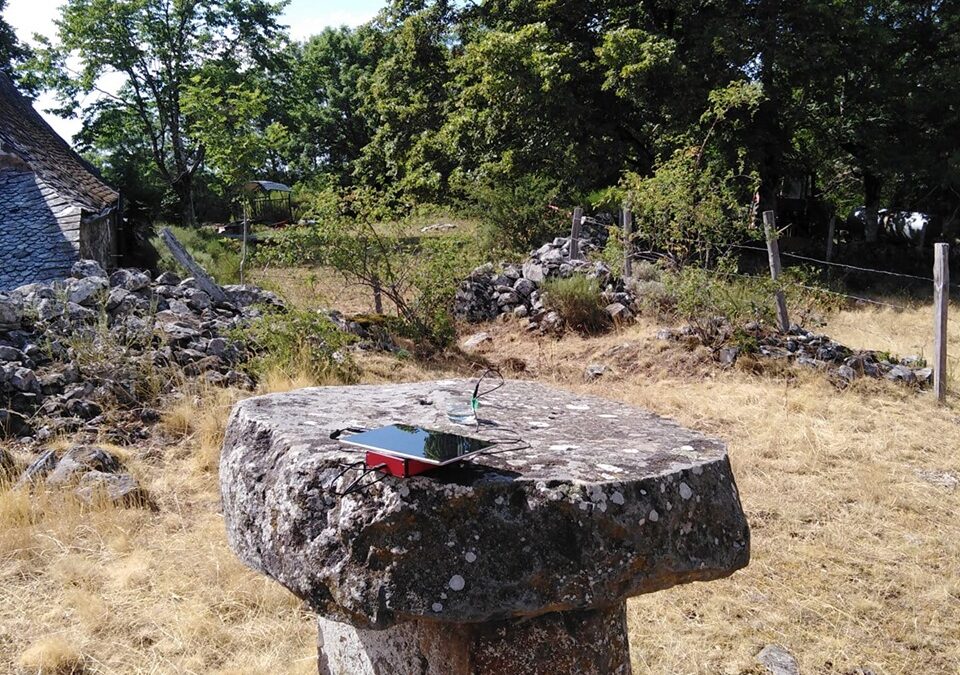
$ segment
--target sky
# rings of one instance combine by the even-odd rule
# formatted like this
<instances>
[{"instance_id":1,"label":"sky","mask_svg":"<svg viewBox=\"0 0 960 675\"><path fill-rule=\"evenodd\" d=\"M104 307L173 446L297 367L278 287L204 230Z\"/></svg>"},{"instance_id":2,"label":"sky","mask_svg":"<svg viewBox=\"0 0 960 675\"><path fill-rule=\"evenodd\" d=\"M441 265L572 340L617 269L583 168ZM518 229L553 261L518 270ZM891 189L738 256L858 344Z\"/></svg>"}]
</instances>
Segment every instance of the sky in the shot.
<instances>
[{"instance_id":1,"label":"sky","mask_svg":"<svg viewBox=\"0 0 960 675\"><path fill-rule=\"evenodd\" d=\"M290 27L290 34L296 39L302 39L319 32L327 26L357 26L371 19L384 4L384 0L292 0L283 13L283 22ZM63 0L8 0L4 18L13 28L22 41L30 42L35 32L52 37L55 31L54 20L58 14L58 8L63 4ZM35 104L54 129L68 140L80 129L80 121L76 119L65 120L46 113L44 109L54 106L53 98L43 94Z\"/></svg>"}]
</instances>

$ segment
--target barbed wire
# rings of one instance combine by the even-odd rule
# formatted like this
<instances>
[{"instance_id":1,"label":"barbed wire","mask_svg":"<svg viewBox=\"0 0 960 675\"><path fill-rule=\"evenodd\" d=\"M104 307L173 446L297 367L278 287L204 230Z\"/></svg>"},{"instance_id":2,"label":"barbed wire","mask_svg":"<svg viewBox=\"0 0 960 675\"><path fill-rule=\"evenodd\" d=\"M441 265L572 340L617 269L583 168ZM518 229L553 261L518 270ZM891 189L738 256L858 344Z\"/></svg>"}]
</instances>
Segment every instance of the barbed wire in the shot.
<instances>
[{"instance_id":1,"label":"barbed wire","mask_svg":"<svg viewBox=\"0 0 960 675\"><path fill-rule=\"evenodd\" d=\"M930 283L934 283L934 279L930 277L857 266L814 258L812 257L781 251L780 256L836 267L858 271L880 274L896 277L925 281ZM734 244L730 244L732 248L755 251L764 253L768 252L766 248ZM953 288L960 288L960 284L949 284Z\"/></svg>"}]
</instances>

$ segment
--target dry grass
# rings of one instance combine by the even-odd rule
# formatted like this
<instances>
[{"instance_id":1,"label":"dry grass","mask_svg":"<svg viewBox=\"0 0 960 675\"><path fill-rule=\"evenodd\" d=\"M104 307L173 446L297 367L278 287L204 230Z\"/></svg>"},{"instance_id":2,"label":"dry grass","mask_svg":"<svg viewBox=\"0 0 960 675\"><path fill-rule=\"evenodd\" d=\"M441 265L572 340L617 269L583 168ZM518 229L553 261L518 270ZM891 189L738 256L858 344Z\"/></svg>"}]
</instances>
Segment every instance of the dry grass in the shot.
<instances>
[{"instance_id":1,"label":"dry grass","mask_svg":"<svg viewBox=\"0 0 960 675\"><path fill-rule=\"evenodd\" d=\"M488 328L496 340L486 358L510 364L520 375L645 406L728 441L740 492L754 534L751 566L726 580L686 586L633 600L629 605L633 662L637 673L762 673L753 657L765 643L779 642L796 654L804 673L854 673L865 667L877 673L960 673L960 492L924 482L917 470L960 473L960 420L953 397L948 407L936 407L931 397L884 383L862 382L841 393L811 373L772 378L742 370L720 371L700 353L690 353L654 339L655 325L642 322L627 330L595 338L538 339L501 323ZM193 394L167 410L163 423L176 442L158 452L127 451L128 462L157 500L159 511L89 507L56 495L31 497L0 488L0 664L23 674L81 667L84 673L315 673L315 628L312 618L284 589L243 567L226 546L216 484L216 459L227 411L241 393L219 391ZM912 313L848 312L832 320L827 330L850 344L912 354L909 341L929 330L929 307ZM453 360L426 366L379 355L363 359L364 381L413 380L469 371L467 363ZM596 384L582 382L584 365L605 362L611 370ZM313 383L280 377L267 379L267 389L285 389ZM891 334L889 345L867 339L868 331ZM954 331L950 350L960 355L960 336Z\"/></svg>"},{"instance_id":2,"label":"dry grass","mask_svg":"<svg viewBox=\"0 0 960 675\"><path fill-rule=\"evenodd\" d=\"M681 587L630 602L631 645L635 670L642 673L761 673L753 657L766 643L781 643L797 656L803 673L856 673L860 667L879 673L960 673L960 492L922 481L917 471L948 472L960 477L960 424L954 395L946 407L937 406L930 394L917 394L884 382L864 381L840 393L818 376L802 372L779 378L739 371L719 372L700 355L681 352L651 338L655 326L642 324L628 331L595 339L537 340L500 328L492 358L524 359L533 376L570 388L618 398L653 410L728 441L740 492L753 533L752 562L747 569L724 581ZM909 353L909 339L929 327L929 308L905 315L884 311L855 312L837 317L826 330L847 340L837 328L892 334L888 345L858 344ZM612 366L612 374L596 384L582 383L582 367L595 361ZM960 354L960 335L952 332L951 351Z\"/></svg>"}]
</instances>

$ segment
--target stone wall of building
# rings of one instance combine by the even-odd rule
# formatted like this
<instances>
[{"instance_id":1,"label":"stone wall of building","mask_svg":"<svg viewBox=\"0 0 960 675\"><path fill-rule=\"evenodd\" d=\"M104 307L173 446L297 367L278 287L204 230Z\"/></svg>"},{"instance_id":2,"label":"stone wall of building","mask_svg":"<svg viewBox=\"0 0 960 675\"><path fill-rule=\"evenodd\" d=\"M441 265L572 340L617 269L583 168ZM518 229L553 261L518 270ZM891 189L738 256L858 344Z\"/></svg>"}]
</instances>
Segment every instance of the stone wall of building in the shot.
<instances>
[{"instance_id":1,"label":"stone wall of building","mask_svg":"<svg viewBox=\"0 0 960 675\"><path fill-rule=\"evenodd\" d=\"M80 236L80 254L83 259L96 260L108 271L114 269L117 250L116 222L117 216L116 210L112 210L104 215L91 215L84 213L81 223Z\"/></svg>"},{"instance_id":2,"label":"stone wall of building","mask_svg":"<svg viewBox=\"0 0 960 675\"><path fill-rule=\"evenodd\" d=\"M11 289L27 283L67 277L74 262L80 259L81 209L71 201L60 196L58 192L44 182L33 172L13 167L0 168L0 290Z\"/></svg>"}]
</instances>

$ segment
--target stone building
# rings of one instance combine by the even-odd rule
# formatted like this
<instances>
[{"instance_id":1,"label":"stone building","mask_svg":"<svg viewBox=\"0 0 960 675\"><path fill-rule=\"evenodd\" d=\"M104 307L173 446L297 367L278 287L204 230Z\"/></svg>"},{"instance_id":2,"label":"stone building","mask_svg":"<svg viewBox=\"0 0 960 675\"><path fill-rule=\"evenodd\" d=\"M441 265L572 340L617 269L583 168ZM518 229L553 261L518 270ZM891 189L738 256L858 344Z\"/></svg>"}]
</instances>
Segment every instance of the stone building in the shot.
<instances>
[{"instance_id":1,"label":"stone building","mask_svg":"<svg viewBox=\"0 0 960 675\"><path fill-rule=\"evenodd\" d=\"M23 284L54 279L68 276L73 263L81 259L95 259L108 269L114 266L117 243L117 226L120 214L120 194L101 179L94 167L80 157L42 118L6 75L0 72L0 290L7 290Z\"/></svg>"}]
</instances>

